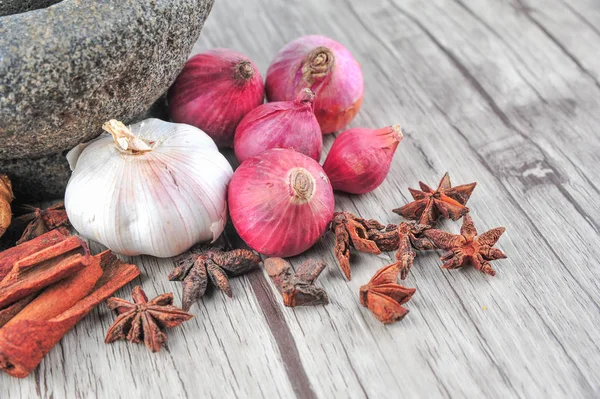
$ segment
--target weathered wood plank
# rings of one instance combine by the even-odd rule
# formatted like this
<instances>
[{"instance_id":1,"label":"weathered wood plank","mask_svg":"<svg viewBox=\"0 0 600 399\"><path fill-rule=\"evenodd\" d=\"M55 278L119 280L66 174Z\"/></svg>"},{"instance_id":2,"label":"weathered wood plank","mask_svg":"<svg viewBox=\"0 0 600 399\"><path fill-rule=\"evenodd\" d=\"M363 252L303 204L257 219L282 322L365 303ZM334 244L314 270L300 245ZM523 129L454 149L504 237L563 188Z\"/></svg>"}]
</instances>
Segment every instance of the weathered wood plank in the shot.
<instances>
[{"instance_id":1,"label":"weathered wood plank","mask_svg":"<svg viewBox=\"0 0 600 399\"><path fill-rule=\"evenodd\" d=\"M403 322L384 327L358 302L358 290L378 268L389 263L394 254L358 255L353 260L353 279L348 283L337 269L332 252L333 239L330 235L292 263L297 266L306 256L321 257L331 265L317 281L328 291L331 303L323 307L286 309L263 271L233 280L234 299L230 300L216 291L194 306L197 318L170 332L170 348L156 356L122 341L106 347L102 336L113 318L105 308L97 309L53 350L33 377L20 381L0 376L0 397L100 397L323 397L382 397L394 394L411 397L592 397L600 393L600 270L593 260L600 258L600 170L600 136L597 131L600 114L600 66L598 62L600 10L596 1L532 0L483 2L462 0L376 0L365 2L348 0L285 2L233 0L216 4L194 52L213 47L229 47L248 54L264 72L273 54L284 44L302 34L319 33L334 37L349 47L363 65L366 83L365 103L353 126L404 125L405 138L398 150L387 181L375 192L359 197L336 194L337 208L392 222L401 220L389 210L408 201L407 187L421 179L434 185L447 169L455 183L480 182L469 204L479 232L503 224L508 231L498 244L510 257L496 263L497 277L491 278L471 269L450 272L441 270L435 253L420 256L405 283L419 290L407 307L411 312ZM149 295L174 290L178 301L180 286L165 280L173 262L142 257L135 259L145 272L141 281ZM457 232L459 223L444 223L445 228ZM325 148L330 148L334 136L325 139ZM127 296L130 286L118 294Z\"/></svg>"},{"instance_id":2,"label":"weathered wood plank","mask_svg":"<svg viewBox=\"0 0 600 399\"><path fill-rule=\"evenodd\" d=\"M497 123L501 126L507 123L511 123L507 116L500 114L503 116L494 115L495 112L502 112L502 110L498 108L498 106L493 103L491 105L492 110L491 108L492 114L483 115L485 119L491 118L492 120L496 120L500 119ZM395 67L399 67L398 66L397 60L390 60L386 63L385 61L379 60L377 60L382 62L379 64L387 65L394 65ZM473 95L473 91L475 91L474 95L475 94L481 94L481 89L483 88L475 86L475 90L470 91L469 95ZM444 99L444 98L448 99L448 96L438 95L441 93L433 93L437 95L431 97L436 99L439 98ZM371 22L373 26L377 26L379 30L381 30L381 26L377 25L377 21L376 20L372 20L367 22ZM476 159L469 159L468 161L475 164L482 159L480 159L474 158ZM367 211L368 212L362 212L366 214L372 215L373 209L368 209L371 207L367 207ZM399 24L395 24L391 23L387 25L391 28L389 29L394 29ZM384 75L391 76L393 76L394 72L392 71L390 72L384 73ZM457 153L461 153L464 149L459 147L458 149L457 147ZM492 192L494 192L493 187L494 189L493 185L492 187L483 187L488 189ZM426 73L425 72L421 78L422 80L424 76L432 76ZM411 66L407 64L405 67L408 70L410 70ZM434 106L437 105L436 109L437 108L440 107L441 109L442 105L436 104L434 102ZM404 88L407 87L403 85L404 82L400 83L402 84L397 85ZM479 111L479 109L474 109L476 110L469 110L473 113ZM356 46L356 42L359 38L355 38L354 43L353 41L355 48ZM464 165L463 164L462 168L466 168L468 167L468 163ZM490 101L490 98L484 98L484 101ZM381 52L377 50L377 55L380 56ZM431 74L432 74L437 71L427 71ZM518 144L513 147L518 148L519 144L520 143L516 143L514 144ZM446 87L451 90L452 83L448 85L451 87ZM433 146L430 144L434 145L438 143L430 143L429 147ZM517 158L521 155L520 153L516 153ZM445 76L445 74L441 72L440 76ZM371 2L369 6L370 9L373 5ZM372 40L371 36L366 40ZM531 231L533 232L528 232L532 234L533 236L535 232ZM543 330L544 326L543 327L543 323L540 328ZM510 135L513 133L509 131L508 134ZM454 98L450 97L450 100L454 100ZM516 214L519 214L519 210L517 210ZM432 93L427 93L427 97L428 96ZM426 103L429 101L426 101L425 105L430 105ZM291 18L291 14L287 17ZM457 72L465 72L460 70ZM364 102L368 104L368 100ZM460 111L464 111L463 107ZM529 233L527 232L523 232L523 234ZM361 14L362 17L364 17L364 14ZM405 26L407 24L400 24ZM292 11L296 13L296 10ZM327 18L327 15L325 15L325 18ZM408 83L407 86L411 86ZM429 110L430 113L433 110ZM471 140L471 137L467 138ZM409 54L411 53L407 54L405 55L411 55ZM367 94L367 99L368 97L368 92ZM513 201L515 201L516 202L517 201L513 199ZM311 353L311 355L313 355L314 356L315 355ZM482 206L486 206L484 205L479 205ZM285 17L282 19L286 19ZM386 31L386 33L390 33L388 32ZM401 33L405 33L404 31ZM389 36L393 37L393 35ZM493 101L493 97L491 100ZM563 201L564 203L564 199L563 197ZM526 308L528 307L526 304ZM559 193L556 194L560 195ZM348 19L345 20L348 21ZM490 106L490 104L487 105ZM501 129L501 127L498 128ZM368 204L371 205L371 203ZM466 382L465 385L467 385ZM365 58L360 58L363 59ZM392 83L394 82L389 82ZM490 129L493 130L495 129ZM542 239L537 239L540 240Z\"/></svg>"},{"instance_id":3,"label":"weathered wood plank","mask_svg":"<svg viewBox=\"0 0 600 399\"><path fill-rule=\"evenodd\" d=\"M14 380L3 374L0 397L13 397L17 385L24 388L20 397L64 398L87 397L90 391L97 397L124 398L137 394L147 397L219 397L223 395L234 397L291 397L293 392L285 374L284 367L278 358L274 343L248 281L234 279L231 284L235 295L233 301L218 292L213 292L190 310L197 316L179 328L169 331L168 349L152 355L143 345L132 346L122 340L108 346L104 344L104 334L115 317L102 305L75 327L46 358L34 375L23 381ZM180 303L180 285L167 281L166 276L173 266L173 261L148 257L134 257L131 261L140 266L143 276L116 294L126 298L133 286L141 283L150 297L163 292L175 292L176 302ZM280 382L276 384L265 385L271 378ZM91 248L97 252L102 248L95 243ZM238 316L228 316L229 312Z\"/></svg>"}]
</instances>

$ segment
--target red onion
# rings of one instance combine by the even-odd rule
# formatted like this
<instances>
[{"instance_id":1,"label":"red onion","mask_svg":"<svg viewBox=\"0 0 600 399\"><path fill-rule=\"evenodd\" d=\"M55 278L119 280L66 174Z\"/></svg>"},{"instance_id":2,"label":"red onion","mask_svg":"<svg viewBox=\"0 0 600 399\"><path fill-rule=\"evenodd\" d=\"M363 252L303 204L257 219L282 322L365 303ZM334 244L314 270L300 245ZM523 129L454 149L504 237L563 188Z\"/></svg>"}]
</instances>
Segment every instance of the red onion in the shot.
<instances>
[{"instance_id":1,"label":"red onion","mask_svg":"<svg viewBox=\"0 0 600 399\"><path fill-rule=\"evenodd\" d=\"M364 89L362 71L358 63L347 49L339 43L324 36L311 35L301 37L285 45L277 54L268 69L265 87L269 101L289 101L294 99L299 90L307 87L313 90L317 96L314 105L314 111L321 128L323 134L334 132L346 127L357 113L362 103Z\"/></svg>"},{"instance_id":2,"label":"red onion","mask_svg":"<svg viewBox=\"0 0 600 399\"><path fill-rule=\"evenodd\" d=\"M327 174L334 189L354 194L361 194L369 192L378 187L384 180L389 170L393 156L398 145L403 138L399 125L374 130L363 128L355 128L344 131L336 139L325 161L323 168Z\"/></svg>"},{"instance_id":3,"label":"red onion","mask_svg":"<svg viewBox=\"0 0 600 399\"><path fill-rule=\"evenodd\" d=\"M188 60L168 93L168 98L170 117L173 122L190 124L201 129L211 137L219 147L232 146L236 126L246 114L263 103L264 89L262 78L255 64L243 55L228 49L214 49L195 56Z\"/></svg>"},{"instance_id":4,"label":"red onion","mask_svg":"<svg viewBox=\"0 0 600 399\"><path fill-rule=\"evenodd\" d=\"M318 162L320 158L322 147L322 137L320 128L313 112L314 93L309 89L302 89L294 101L288 101L268 103L262 105L249 112L242 120L236 130L234 145L235 154L239 162L272 148L289 148L313 158Z\"/></svg>"},{"instance_id":5,"label":"red onion","mask_svg":"<svg viewBox=\"0 0 600 399\"><path fill-rule=\"evenodd\" d=\"M310 157L289 149L271 149L246 160L235 172L228 189L229 208L231 219L241 238L252 248L261 253L269 256L288 257L302 253L316 243L328 227L334 212L334 201L333 190L325 173L319 164Z\"/></svg>"}]
</instances>

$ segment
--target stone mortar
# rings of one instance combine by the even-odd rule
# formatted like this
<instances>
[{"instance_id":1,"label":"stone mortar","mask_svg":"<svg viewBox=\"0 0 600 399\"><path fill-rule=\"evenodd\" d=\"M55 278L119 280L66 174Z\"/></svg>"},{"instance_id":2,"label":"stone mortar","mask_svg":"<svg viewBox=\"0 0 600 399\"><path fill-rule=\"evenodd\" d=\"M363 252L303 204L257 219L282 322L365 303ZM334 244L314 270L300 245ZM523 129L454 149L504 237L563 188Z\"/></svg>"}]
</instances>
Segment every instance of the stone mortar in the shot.
<instances>
[{"instance_id":1,"label":"stone mortar","mask_svg":"<svg viewBox=\"0 0 600 399\"><path fill-rule=\"evenodd\" d=\"M112 118L128 122L148 109L168 88L183 66L211 9L214 0L83 0L43 1L4 0L0 5L0 15L11 12L28 11L0 17L0 172L5 170L13 180L16 194L27 200L60 196L66 182L63 155L65 151L100 134L102 123ZM48 7L26 11L38 7L52 5Z\"/></svg>"}]
</instances>

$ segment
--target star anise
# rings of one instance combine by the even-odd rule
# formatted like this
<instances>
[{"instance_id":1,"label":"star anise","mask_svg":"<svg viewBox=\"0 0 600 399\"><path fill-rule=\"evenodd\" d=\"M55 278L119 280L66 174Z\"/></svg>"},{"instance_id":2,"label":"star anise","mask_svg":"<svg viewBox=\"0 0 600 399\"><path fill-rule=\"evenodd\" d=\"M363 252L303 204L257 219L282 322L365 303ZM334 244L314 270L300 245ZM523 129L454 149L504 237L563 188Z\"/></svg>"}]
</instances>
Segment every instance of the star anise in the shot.
<instances>
[{"instance_id":1,"label":"star anise","mask_svg":"<svg viewBox=\"0 0 600 399\"><path fill-rule=\"evenodd\" d=\"M457 220L466 214L470 210L465 206L477 183L473 183L452 187L448 172L442 178L436 190L434 190L424 183L419 180L420 190L408 188L415 201L412 202L400 208L395 209L392 211L408 219L417 220L419 224L434 226L437 221L442 217Z\"/></svg>"},{"instance_id":2,"label":"star anise","mask_svg":"<svg viewBox=\"0 0 600 399\"><path fill-rule=\"evenodd\" d=\"M169 281L183 281L183 295L182 304L184 310L189 310L193 303L205 294L209 277L215 286L232 298L232 292L228 276L238 276L258 267L262 257L255 252L244 249L236 249L229 251L224 251L218 247L196 246L176 259L177 267L168 275Z\"/></svg>"},{"instance_id":3,"label":"star anise","mask_svg":"<svg viewBox=\"0 0 600 399\"><path fill-rule=\"evenodd\" d=\"M25 205L24 209L31 211L17 218L19 220L28 223L21 237L17 242L17 245L30 240L58 227L65 226L69 226L69 222L67 216L63 203L62 202L44 209L43 209Z\"/></svg>"},{"instance_id":4,"label":"star anise","mask_svg":"<svg viewBox=\"0 0 600 399\"><path fill-rule=\"evenodd\" d=\"M418 224L413 221L411 222L404 222L397 226L397 232L399 244L396 257L401 279L404 280L407 276L413 264L416 254L414 249L421 250L428 250L435 249L435 245L428 238L423 237L423 233L431 227L427 225Z\"/></svg>"},{"instance_id":5,"label":"star anise","mask_svg":"<svg viewBox=\"0 0 600 399\"><path fill-rule=\"evenodd\" d=\"M326 266L325 262L309 259L300 265L295 272L287 261L281 258L267 258L264 263L265 270L281 294L283 298L284 305L289 307L304 306L325 305L329 303L327 294L323 289L315 286L314 282Z\"/></svg>"},{"instance_id":6,"label":"star anise","mask_svg":"<svg viewBox=\"0 0 600 399\"><path fill-rule=\"evenodd\" d=\"M114 297L107 300L107 306L119 315L107 332L105 343L110 343L120 339L126 339L133 343L139 343L143 341L152 352L158 352L167 340L164 329L175 327L192 318L194 316L174 306L172 293L163 294L150 301L140 286L136 286L132 291L133 303Z\"/></svg>"},{"instance_id":7,"label":"star anise","mask_svg":"<svg viewBox=\"0 0 600 399\"><path fill-rule=\"evenodd\" d=\"M371 241L374 241L376 245L381 252L393 251L397 250L399 245L397 225L393 224L389 224L382 230L374 228L367 231L368 237Z\"/></svg>"},{"instance_id":8,"label":"star anise","mask_svg":"<svg viewBox=\"0 0 600 399\"><path fill-rule=\"evenodd\" d=\"M424 235L428 238L439 248L448 251L439 258L444 262L442 267L449 269L456 269L461 267L470 262L479 270L487 274L494 276L496 273L488 261L506 258L506 255L500 250L493 247L506 229L503 227L498 227L488 231L478 236L471 217L468 214L464 216L462 227L459 235L455 235L438 229L433 229L425 231Z\"/></svg>"},{"instance_id":9,"label":"star anise","mask_svg":"<svg viewBox=\"0 0 600 399\"><path fill-rule=\"evenodd\" d=\"M378 320L385 324L392 323L403 318L409 311L401 306L411 299L412 295L417 291L413 288L408 288L396 283L399 272L397 264L391 264L376 272L369 282L369 283L360 287L360 300L361 304L369 309Z\"/></svg>"},{"instance_id":10,"label":"star anise","mask_svg":"<svg viewBox=\"0 0 600 399\"><path fill-rule=\"evenodd\" d=\"M374 232L383 230L386 227L374 219L365 220L345 211L335 213L332 223L332 229L335 233L336 239L334 250L339 263L340 268L348 280L352 279L349 261L350 255L350 248L354 247L357 251L380 255L381 251L376 244L370 237Z\"/></svg>"}]
</instances>

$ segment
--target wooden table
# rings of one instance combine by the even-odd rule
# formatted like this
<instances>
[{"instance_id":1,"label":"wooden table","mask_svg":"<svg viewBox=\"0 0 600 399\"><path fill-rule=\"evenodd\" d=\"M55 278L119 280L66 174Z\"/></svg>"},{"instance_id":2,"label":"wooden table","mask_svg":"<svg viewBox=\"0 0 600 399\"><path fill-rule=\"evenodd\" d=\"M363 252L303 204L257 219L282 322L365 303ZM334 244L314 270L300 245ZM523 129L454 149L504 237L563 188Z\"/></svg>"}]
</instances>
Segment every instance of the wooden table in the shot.
<instances>
[{"instance_id":1,"label":"wooden table","mask_svg":"<svg viewBox=\"0 0 600 399\"><path fill-rule=\"evenodd\" d=\"M108 346L103 343L104 333L115 317L101 305L54 348L35 373L23 381L0 376L0 398L79 398L322 397L469 397L473 398L546 397L600 397L600 200L600 6L597 0L537 0L454 1L436 0L304 1L232 0L217 2L194 52L222 46L242 51L256 61L264 74L273 54L287 42L303 34L318 33L335 38L349 47L363 66L366 84L364 106L351 126L379 127L400 122L405 133L386 182L374 192L363 196L337 195L337 208L388 222L401 221L390 210L409 201L407 186L415 187L419 179L434 185L447 170L456 184L479 182L469 204L479 232L502 225L508 229L498 245L510 258L494 263L498 276L491 277L472 269L442 271L435 252L420 256L405 284L417 288L405 320L390 326L381 325L358 301L358 290L379 268L391 262L394 253L354 256L352 281L347 282L335 265L332 234L325 237L305 256L322 257L330 266L317 281L331 297L329 306L287 309L263 270L232 281L233 300L214 290L191 309L198 317L169 333L169 348L157 354L122 341ZM179 303L180 285L166 280L174 262L143 257L133 258L145 275L139 281L150 295L173 291ZM460 223L451 221L441 226L457 233ZM335 137L327 136L324 147L329 148ZM132 285L118 293L127 297ZM292 260L296 266L304 257Z\"/></svg>"}]
</instances>

